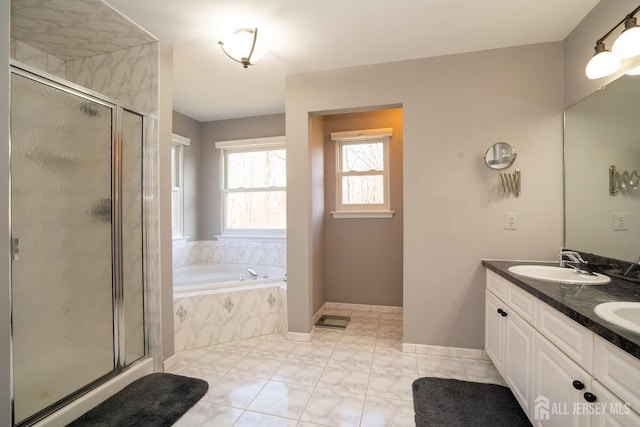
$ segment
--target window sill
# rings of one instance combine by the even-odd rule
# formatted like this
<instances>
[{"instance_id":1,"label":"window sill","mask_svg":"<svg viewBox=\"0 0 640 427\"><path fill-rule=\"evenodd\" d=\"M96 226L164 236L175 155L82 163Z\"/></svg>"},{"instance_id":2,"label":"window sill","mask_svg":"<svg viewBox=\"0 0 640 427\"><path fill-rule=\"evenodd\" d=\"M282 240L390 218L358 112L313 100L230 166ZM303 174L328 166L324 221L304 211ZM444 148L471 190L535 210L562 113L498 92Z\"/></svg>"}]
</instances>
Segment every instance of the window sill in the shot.
<instances>
[{"instance_id":1,"label":"window sill","mask_svg":"<svg viewBox=\"0 0 640 427\"><path fill-rule=\"evenodd\" d=\"M173 236L172 239L173 242L184 242L188 241L191 237L187 236Z\"/></svg>"},{"instance_id":2,"label":"window sill","mask_svg":"<svg viewBox=\"0 0 640 427\"><path fill-rule=\"evenodd\" d=\"M333 211L329 213L335 218L333 219L385 219L392 218L395 212L396 211Z\"/></svg>"}]
</instances>

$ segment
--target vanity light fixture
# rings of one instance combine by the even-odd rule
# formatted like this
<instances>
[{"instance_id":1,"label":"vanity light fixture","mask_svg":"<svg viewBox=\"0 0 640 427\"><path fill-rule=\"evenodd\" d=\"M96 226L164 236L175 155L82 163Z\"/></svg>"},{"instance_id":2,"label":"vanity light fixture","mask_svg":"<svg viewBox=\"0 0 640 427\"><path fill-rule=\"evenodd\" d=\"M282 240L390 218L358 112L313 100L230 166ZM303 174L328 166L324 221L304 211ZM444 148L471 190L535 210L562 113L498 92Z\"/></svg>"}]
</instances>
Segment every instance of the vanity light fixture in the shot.
<instances>
[{"instance_id":1,"label":"vanity light fixture","mask_svg":"<svg viewBox=\"0 0 640 427\"><path fill-rule=\"evenodd\" d=\"M240 28L235 31L223 39L219 40L218 43L221 47L222 51L231 59L243 65L244 68L248 68L248 66L257 64L265 52L258 42L258 28Z\"/></svg>"},{"instance_id":2,"label":"vanity light fixture","mask_svg":"<svg viewBox=\"0 0 640 427\"><path fill-rule=\"evenodd\" d=\"M631 58L640 55L640 28L634 15L640 10L640 6L638 6L604 35L596 41L595 48L595 53L587 65L585 70L586 74L589 79L595 79L605 77L614 73L620 69L621 64L621 60ZM607 50L604 41L623 23L625 28L619 37L615 40L611 51Z\"/></svg>"}]
</instances>

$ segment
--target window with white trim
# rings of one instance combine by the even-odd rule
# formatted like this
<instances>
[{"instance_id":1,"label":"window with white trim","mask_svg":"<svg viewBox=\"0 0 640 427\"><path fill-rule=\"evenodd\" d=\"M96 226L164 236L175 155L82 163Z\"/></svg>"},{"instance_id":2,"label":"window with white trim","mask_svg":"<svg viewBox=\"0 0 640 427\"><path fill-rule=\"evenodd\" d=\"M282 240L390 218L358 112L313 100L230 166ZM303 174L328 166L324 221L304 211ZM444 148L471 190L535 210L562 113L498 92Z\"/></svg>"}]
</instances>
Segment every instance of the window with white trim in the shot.
<instances>
[{"instance_id":1,"label":"window with white trim","mask_svg":"<svg viewBox=\"0 0 640 427\"><path fill-rule=\"evenodd\" d=\"M391 217L395 213L390 210L389 143L393 129L373 129L369 130L342 132L332 132L331 137L336 144L336 211L332 212L334 218L348 217L385 218Z\"/></svg>"},{"instance_id":2,"label":"window with white trim","mask_svg":"<svg viewBox=\"0 0 640 427\"><path fill-rule=\"evenodd\" d=\"M184 196L183 173L183 164L184 146L190 146L190 139L176 134L172 134L171 157L171 201L172 223L172 238L179 239L184 237Z\"/></svg>"},{"instance_id":3,"label":"window with white trim","mask_svg":"<svg viewBox=\"0 0 640 427\"><path fill-rule=\"evenodd\" d=\"M222 236L248 236L284 238L286 233L286 153L284 136L246 140L216 142L216 148L222 149Z\"/></svg>"}]
</instances>

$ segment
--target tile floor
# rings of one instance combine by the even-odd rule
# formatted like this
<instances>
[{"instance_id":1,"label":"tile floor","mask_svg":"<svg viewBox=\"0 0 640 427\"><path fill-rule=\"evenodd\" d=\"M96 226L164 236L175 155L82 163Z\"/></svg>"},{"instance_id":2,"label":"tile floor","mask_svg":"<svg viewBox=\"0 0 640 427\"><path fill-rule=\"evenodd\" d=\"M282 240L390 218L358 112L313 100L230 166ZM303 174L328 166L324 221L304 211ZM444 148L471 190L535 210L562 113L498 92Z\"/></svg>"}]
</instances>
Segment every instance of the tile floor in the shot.
<instances>
[{"instance_id":1,"label":"tile floor","mask_svg":"<svg viewBox=\"0 0 640 427\"><path fill-rule=\"evenodd\" d=\"M290 342L279 335L270 335L181 352L175 355L176 362L167 372L206 379L210 386L206 395L175 424L179 427L192 426L248 426L252 427L291 426L309 427L320 426L415 426L411 384L417 377L432 376L501 384L505 384L490 361L432 356L401 352L402 332L402 315L363 311L327 310L325 314L352 316L346 331L316 328L313 341L309 343Z\"/></svg>"}]
</instances>

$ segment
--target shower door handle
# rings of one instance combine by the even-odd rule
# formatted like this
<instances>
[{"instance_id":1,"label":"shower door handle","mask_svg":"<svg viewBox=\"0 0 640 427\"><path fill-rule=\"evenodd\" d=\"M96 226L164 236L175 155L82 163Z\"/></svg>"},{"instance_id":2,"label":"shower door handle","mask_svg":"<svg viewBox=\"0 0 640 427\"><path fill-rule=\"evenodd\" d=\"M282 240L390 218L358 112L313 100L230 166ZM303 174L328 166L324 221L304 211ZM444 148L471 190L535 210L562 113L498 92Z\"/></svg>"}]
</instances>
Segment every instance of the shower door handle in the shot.
<instances>
[{"instance_id":1,"label":"shower door handle","mask_svg":"<svg viewBox=\"0 0 640 427\"><path fill-rule=\"evenodd\" d=\"M16 262L19 258L19 239L17 238L12 238L11 241L11 248L12 260Z\"/></svg>"}]
</instances>

